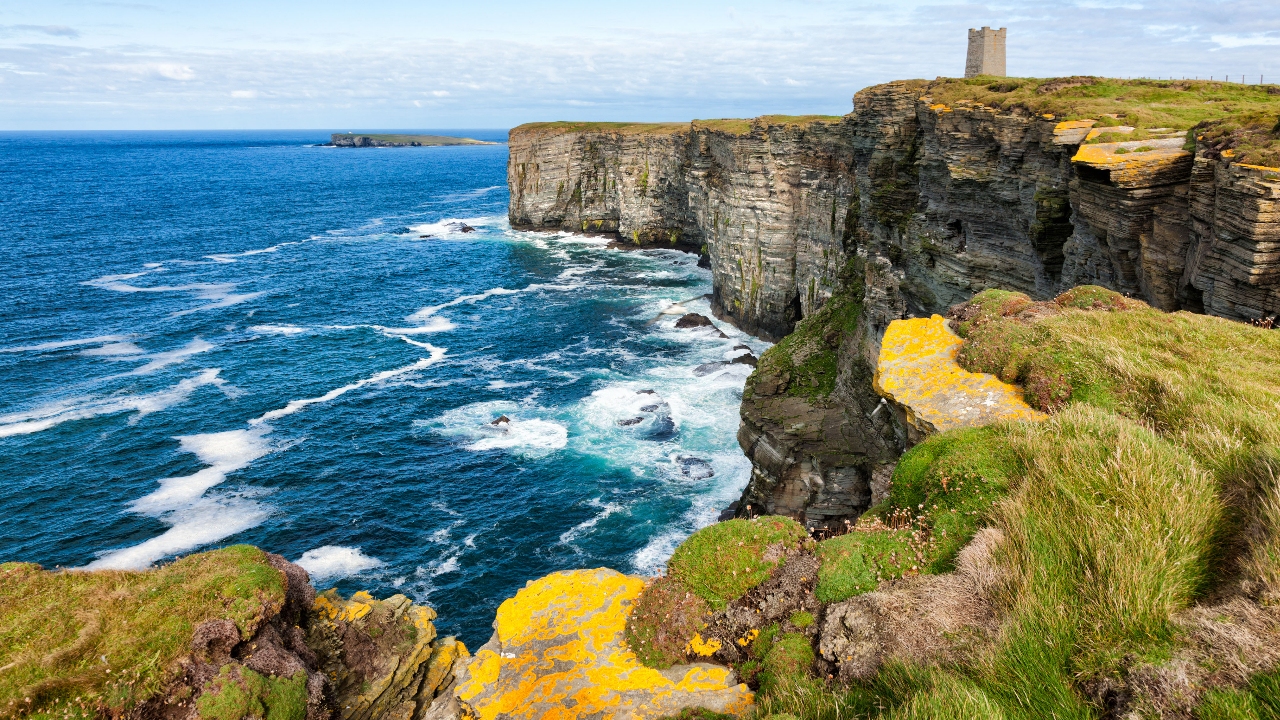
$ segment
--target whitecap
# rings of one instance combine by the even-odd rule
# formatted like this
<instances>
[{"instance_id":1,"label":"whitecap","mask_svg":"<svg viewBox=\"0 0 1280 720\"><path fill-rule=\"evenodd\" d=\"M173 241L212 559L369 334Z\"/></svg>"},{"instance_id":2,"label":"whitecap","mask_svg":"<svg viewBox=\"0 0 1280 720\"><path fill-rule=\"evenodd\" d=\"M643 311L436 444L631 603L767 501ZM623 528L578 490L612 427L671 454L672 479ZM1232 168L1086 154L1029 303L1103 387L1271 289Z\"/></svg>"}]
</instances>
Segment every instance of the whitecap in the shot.
<instances>
[{"instance_id":1,"label":"whitecap","mask_svg":"<svg viewBox=\"0 0 1280 720\"><path fill-rule=\"evenodd\" d=\"M430 571L430 576L435 577L449 573L456 572L459 568L459 554L452 554L442 561L433 564Z\"/></svg>"},{"instance_id":2,"label":"whitecap","mask_svg":"<svg viewBox=\"0 0 1280 720\"><path fill-rule=\"evenodd\" d=\"M149 359L147 363L135 369L129 373L135 375L150 374L160 369L183 361L193 355L205 352L214 348L212 344L199 338L195 338L186 345L180 348L171 351L149 354L139 359Z\"/></svg>"},{"instance_id":3,"label":"whitecap","mask_svg":"<svg viewBox=\"0 0 1280 720\"><path fill-rule=\"evenodd\" d=\"M281 248L288 246L301 244L306 241L293 241L276 244L270 247L245 251L237 253L222 253L203 256L206 258L221 263L234 263L236 258L247 257L256 255L276 252Z\"/></svg>"},{"instance_id":4,"label":"whitecap","mask_svg":"<svg viewBox=\"0 0 1280 720\"><path fill-rule=\"evenodd\" d=\"M97 347L84 350L80 352L81 355L88 356L96 356L105 357L111 359L128 359L133 356L146 354L144 350L132 342L115 342Z\"/></svg>"},{"instance_id":5,"label":"whitecap","mask_svg":"<svg viewBox=\"0 0 1280 720\"><path fill-rule=\"evenodd\" d=\"M0 349L0 353L35 352L40 352L84 345L105 345L113 343L122 343L130 340L133 336L123 335L105 335L86 338L49 342L33 345L13 347Z\"/></svg>"},{"instance_id":6,"label":"whitecap","mask_svg":"<svg viewBox=\"0 0 1280 720\"><path fill-rule=\"evenodd\" d=\"M107 552L84 568L90 570L113 569L142 569L165 557L195 549L257 526L268 516L269 510L256 502L242 497L204 498L192 505L167 515L163 521L171 527L160 535L133 546Z\"/></svg>"},{"instance_id":7,"label":"whitecap","mask_svg":"<svg viewBox=\"0 0 1280 720\"><path fill-rule=\"evenodd\" d=\"M154 515L172 511L194 503L209 489L223 482L228 474L244 468L261 457L278 449L265 439L271 428L264 427L177 437L182 451L194 454L208 467L191 475L159 479L159 488L148 495L133 502L129 507L133 512Z\"/></svg>"},{"instance_id":8,"label":"whitecap","mask_svg":"<svg viewBox=\"0 0 1280 720\"><path fill-rule=\"evenodd\" d=\"M295 562L309 573L313 582L320 582L352 576L385 565L383 561L365 554L357 547L326 545L307 551Z\"/></svg>"},{"instance_id":9,"label":"whitecap","mask_svg":"<svg viewBox=\"0 0 1280 720\"><path fill-rule=\"evenodd\" d=\"M279 325L266 324L262 325L255 325L247 327L249 331L261 334L292 336L307 332L306 328L290 325Z\"/></svg>"},{"instance_id":10,"label":"whitecap","mask_svg":"<svg viewBox=\"0 0 1280 720\"><path fill-rule=\"evenodd\" d=\"M459 296L447 302L437 305L425 307L405 318L411 322L422 323L439 311L443 309L465 303L473 304L493 296L517 294L522 291L498 287L487 290L477 294Z\"/></svg>"},{"instance_id":11,"label":"whitecap","mask_svg":"<svg viewBox=\"0 0 1280 720\"><path fill-rule=\"evenodd\" d=\"M560 544L567 544L595 526L601 521L618 512L625 510L623 505L616 503L606 503L597 498L590 501L590 505L601 509L600 513L582 522L560 535L559 540Z\"/></svg>"},{"instance_id":12,"label":"whitecap","mask_svg":"<svg viewBox=\"0 0 1280 720\"><path fill-rule=\"evenodd\" d=\"M441 434L463 437L470 441L463 447L474 452L499 449L510 450L521 454L538 457L565 447L568 439L568 430L564 425L541 418L526 415L539 412L536 408L511 401L492 401L471 404L448 411L427 424L435 427ZM494 424L502 416L507 416L507 421Z\"/></svg>"},{"instance_id":13,"label":"whitecap","mask_svg":"<svg viewBox=\"0 0 1280 720\"><path fill-rule=\"evenodd\" d=\"M0 416L0 438L43 431L65 422L125 412L136 412L133 422L146 415L164 410L187 400L194 391L201 387L209 385L223 386L226 382L218 377L220 369L206 369L194 377L182 380L171 388L146 394L80 398L49 403L28 411Z\"/></svg>"},{"instance_id":14,"label":"whitecap","mask_svg":"<svg viewBox=\"0 0 1280 720\"><path fill-rule=\"evenodd\" d=\"M180 316L200 311L231 306L250 300L264 294L263 292L235 293L236 283L191 283L180 285L165 285L146 287L131 285L123 281L143 276L156 270L148 270L143 272L126 274L109 275L82 282L81 284L111 291L126 293L158 293L181 292L190 294L197 299L211 301L203 306L173 313L173 317Z\"/></svg>"},{"instance_id":15,"label":"whitecap","mask_svg":"<svg viewBox=\"0 0 1280 720\"><path fill-rule=\"evenodd\" d=\"M503 389L525 387L533 384L532 381L513 382L502 380L494 380L487 383L487 388L491 390L499 390Z\"/></svg>"},{"instance_id":16,"label":"whitecap","mask_svg":"<svg viewBox=\"0 0 1280 720\"><path fill-rule=\"evenodd\" d=\"M308 406L333 400L353 390L429 367L444 359L447 349L428 346L430 357L421 359L407 366L381 372L374 375L334 389L320 396L289 401L285 406L268 412L259 417L249 421L250 425L257 425L296 413Z\"/></svg>"}]
</instances>

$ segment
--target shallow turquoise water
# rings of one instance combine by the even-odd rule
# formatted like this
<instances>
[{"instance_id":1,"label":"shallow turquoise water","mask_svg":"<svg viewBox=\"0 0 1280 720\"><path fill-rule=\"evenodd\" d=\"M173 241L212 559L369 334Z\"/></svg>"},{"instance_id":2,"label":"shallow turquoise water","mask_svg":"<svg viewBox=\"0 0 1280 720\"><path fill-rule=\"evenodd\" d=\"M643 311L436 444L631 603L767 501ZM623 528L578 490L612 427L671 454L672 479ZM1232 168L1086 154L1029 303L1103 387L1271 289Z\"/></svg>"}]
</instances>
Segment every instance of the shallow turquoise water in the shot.
<instances>
[{"instance_id":1,"label":"shallow turquoise water","mask_svg":"<svg viewBox=\"0 0 1280 720\"><path fill-rule=\"evenodd\" d=\"M710 278L691 255L668 251L618 252L589 237L513 232L506 223L505 146L352 150L315 147L327 135L313 132L204 133L0 134L0 241L9 260L0 300L0 556L53 566L142 567L193 551L246 541L303 563L320 587L406 593L439 608L442 628L474 644L487 638L494 608L528 580L558 569L603 566L651 574L690 531L711 521L745 486L750 467L734 440L746 365L715 364L763 344L721 324L731 339L671 327L678 314L660 314L677 300L706 315Z\"/></svg>"}]
</instances>

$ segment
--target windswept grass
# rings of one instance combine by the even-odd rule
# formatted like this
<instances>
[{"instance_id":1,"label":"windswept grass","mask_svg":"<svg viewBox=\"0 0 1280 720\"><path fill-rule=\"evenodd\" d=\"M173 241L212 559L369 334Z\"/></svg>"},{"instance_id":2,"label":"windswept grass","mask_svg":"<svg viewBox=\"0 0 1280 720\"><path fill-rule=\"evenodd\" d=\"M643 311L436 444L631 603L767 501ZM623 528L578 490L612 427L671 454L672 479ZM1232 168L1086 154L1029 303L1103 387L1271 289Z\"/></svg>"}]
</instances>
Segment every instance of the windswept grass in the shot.
<instances>
[{"instance_id":1,"label":"windswept grass","mask_svg":"<svg viewBox=\"0 0 1280 720\"><path fill-rule=\"evenodd\" d=\"M33 564L0 563L0 716L93 717L119 717L158 693L174 660L189 651L194 627L204 620L222 618L234 620L244 639L250 637L264 617L274 614L284 602L284 577L267 563L264 552L242 545L186 557L166 566L147 572L109 571L89 572L44 570Z\"/></svg>"},{"instance_id":2,"label":"windswept grass","mask_svg":"<svg viewBox=\"0 0 1280 720\"><path fill-rule=\"evenodd\" d=\"M1038 115L1051 114L1058 121L1086 119L1099 120L1097 127L1126 125L1140 129L1163 128L1186 130L1202 122L1219 120L1255 112L1276 112L1280 107L1280 94L1275 86L1241 84L1202 80L1125 80L1087 76L1061 78L1006 78L982 77L963 79L941 79L922 85L921 94L936 103L953 105L964 100L1007 110L1019 108Z\"/></svg>"}]
</instances>

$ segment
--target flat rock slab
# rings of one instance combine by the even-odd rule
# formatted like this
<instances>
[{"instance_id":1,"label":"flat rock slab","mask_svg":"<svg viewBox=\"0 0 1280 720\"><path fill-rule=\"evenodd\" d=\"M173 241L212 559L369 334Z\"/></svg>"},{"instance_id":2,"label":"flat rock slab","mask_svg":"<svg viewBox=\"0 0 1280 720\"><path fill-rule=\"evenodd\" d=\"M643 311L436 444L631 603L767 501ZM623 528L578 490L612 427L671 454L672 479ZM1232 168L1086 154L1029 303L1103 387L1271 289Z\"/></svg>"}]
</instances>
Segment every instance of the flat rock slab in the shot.
<instances>
[{"instance_id":1,"label":"flat rock slab","mask_svg":"<svg viewBox=\"0 0 1280 720\"><path fill-rule=\"evenodd\" d=\"M878 392L904 408L912 425L926 434L955 428L980 426L1007 420L1044 420L1047 415L1028 406L1020 388L1003 382L991 374L969 372L958 365L956 356L963 341L951 331L943 317L934 314L933 317L892 321L886 330L877 364L876 387Z\"/></svg>"},{"instance_id":2,"label":"flat rock slab","mask_svg":"<svg viewBox=\"0 0 1280 720\"><path fill-rule=\"evenodd\" d=\"M457 698L464 704L464 714L487 720L498 718L617 719L657 718L675 715L685 708L701 708L740 716L752 707L753 695L728 668L704 663L677 666L661 671L642 666L623 640L624 630L632 603L645 588L646 580L603 569L557 572L530 583L498 608L493 638L458 670Z\"/></svg>"}]
</instances>

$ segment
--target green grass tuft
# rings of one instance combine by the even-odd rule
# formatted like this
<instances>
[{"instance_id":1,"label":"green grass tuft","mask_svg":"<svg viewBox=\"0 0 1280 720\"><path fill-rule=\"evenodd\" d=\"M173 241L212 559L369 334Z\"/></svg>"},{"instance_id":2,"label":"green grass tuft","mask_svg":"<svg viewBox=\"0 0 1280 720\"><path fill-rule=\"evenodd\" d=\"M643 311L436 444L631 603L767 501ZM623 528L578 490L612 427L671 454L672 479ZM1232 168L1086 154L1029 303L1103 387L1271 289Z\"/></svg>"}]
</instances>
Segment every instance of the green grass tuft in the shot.
<instances>
[{"instance_id":1,"label":"green grass tuft","mask_svg":"<svg viewBox=\"0 0 1280 720\"><path fill-rule=\"evenodd\" d=\"M303 720L306 716L307 693L305 672L300 671L290 678L277 678L264 676L248 668L227 666L223 667L208 689L195 701L199 716L204 720L245 720L258 717L263 720Z\"/></svg>"},{"instance_id":2,"label":"green grass tuft","mask_svg":"<svg viewBox=\"0 0 1280 720\"><path fill-rule=\"evenodd\" d=\"M766 516L749 520L737 519L712 525L695 533L676 550L668 564L671 576L701 598L714 610L719 610L765 580L780 561L781 553L777 553L778 558L766 558L766 552L770 545L792 550L809 537L804 528L793 520L784 517Z\"/></svg>"}]
</instances>

